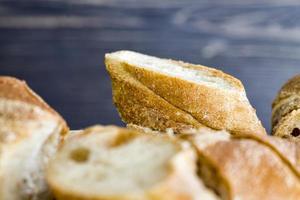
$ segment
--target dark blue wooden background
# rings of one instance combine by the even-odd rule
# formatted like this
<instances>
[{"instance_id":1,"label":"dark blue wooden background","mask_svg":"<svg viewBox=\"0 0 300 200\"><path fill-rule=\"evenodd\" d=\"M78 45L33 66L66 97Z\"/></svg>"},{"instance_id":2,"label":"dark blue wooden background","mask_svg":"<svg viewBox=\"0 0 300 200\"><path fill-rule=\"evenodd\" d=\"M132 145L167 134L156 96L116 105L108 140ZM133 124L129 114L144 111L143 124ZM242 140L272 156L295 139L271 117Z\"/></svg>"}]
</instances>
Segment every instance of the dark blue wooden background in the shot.
<instances>
[{"instance_id":1,"label":"dark blue wooden background","mask_svg":"<svg viewBox=\"0 0 300 200\"><path fill-rule=\"evenodd\" d=\"M143 0L135 1L103 0L0 0L0 74L14 76L26 80L33 89L64 116L72 128L76 129L97 123L108 124L122 124L111 100L111 90L110 81L103 63L103 57L105 53L121 49L128 49L158 56L184 60L218 68L237 77L242 80L246 88L248 97L268 130L270 125L271 102L281 85L290 77L300 72L300 1L292 0L283 1L275 0L226 1L206 0L201 1L191 0L170 0L166 1L158 0L149 1Z\"/></svg>"}]
</instances>

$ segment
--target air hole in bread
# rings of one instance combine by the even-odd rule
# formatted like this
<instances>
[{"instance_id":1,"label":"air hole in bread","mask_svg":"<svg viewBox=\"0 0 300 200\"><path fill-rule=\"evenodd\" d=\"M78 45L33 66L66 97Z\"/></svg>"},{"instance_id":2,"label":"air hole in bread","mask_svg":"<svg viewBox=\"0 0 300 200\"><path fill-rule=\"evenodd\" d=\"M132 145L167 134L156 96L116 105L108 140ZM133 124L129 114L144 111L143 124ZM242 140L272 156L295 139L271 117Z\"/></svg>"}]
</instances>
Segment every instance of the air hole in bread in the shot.
<instances>
[{"instance_id":1,"label":"air hole in bread","mask_svg":"<svg viewBox=\"0 0 300 200\"><path fill-rule=\"evenodd\" d=\"M80 163L84 163L84 162L88 161L90 154L90 150L84 147L80 147L80 148L75 149L71 152L70 157L73 161Z\"/></svg>"},{"instance_id":2,"label":"air hole in bread","mask_svg":"<svg viewBox=\"0 0 300 200\"><path fill-rule=\"evenodd\" d=\"M298 128L294 128L291 134L292 136L297 137L300 135L300 129Z\"/></svg>"}]
</instances>

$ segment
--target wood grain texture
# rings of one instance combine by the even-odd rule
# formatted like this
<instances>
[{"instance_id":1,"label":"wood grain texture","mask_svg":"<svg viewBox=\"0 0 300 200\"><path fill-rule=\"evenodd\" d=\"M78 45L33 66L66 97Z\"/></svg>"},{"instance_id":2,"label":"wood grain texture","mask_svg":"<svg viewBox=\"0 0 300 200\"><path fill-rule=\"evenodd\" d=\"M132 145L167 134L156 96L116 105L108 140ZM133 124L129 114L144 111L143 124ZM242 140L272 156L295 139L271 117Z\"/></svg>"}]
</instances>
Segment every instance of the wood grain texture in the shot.
<instances>
[{"instance_id":1,"label":"wood grain texture","mask_svg":"<svg viewBox=\"0 0 300 200\"><path fill-rule=\"evenodd\" d=\"M300 2L295 0L279 1L256 0L246 1L189 0L185 1L176 0L164 1L156 0L152 1L142 0L66 0L62 1L54 0L0 0L0 74L16 76L27 81L31 87L64 116L72 128L81 128L95 123L112 124L122 124L114 107L111 100L111 85L103 63L104 53L122 49L127 49L162 57L166 57L188 61L218 68L237 77L243 81L249 98L266 128L270 130L271 102L280 87L287 79L300 71L299 63L300 59Z\"/></svg>"}]
</instances>

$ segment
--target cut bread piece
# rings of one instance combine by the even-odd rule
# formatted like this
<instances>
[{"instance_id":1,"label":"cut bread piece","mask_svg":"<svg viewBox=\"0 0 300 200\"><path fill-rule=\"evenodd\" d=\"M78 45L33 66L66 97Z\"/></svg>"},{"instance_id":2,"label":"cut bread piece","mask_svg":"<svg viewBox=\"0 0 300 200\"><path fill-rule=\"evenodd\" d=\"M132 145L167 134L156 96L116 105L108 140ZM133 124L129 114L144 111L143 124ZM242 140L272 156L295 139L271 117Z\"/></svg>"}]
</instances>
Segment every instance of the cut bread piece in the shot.
<instances>
[{"instance_id":1,"label":"cut bread piece","mask_svg":"<svg viewBox=\"0 0 300 200\"><path fill-rule=\"evenodd\" d=\"M160 135L165 134L173 138L178 138L190 141L197 144L197 146L201 146L203 148L208 145L213 144L216 142L224 140L229 140L232 138L241 140L246 139L253 140L269 148L280 157L280 158L294 173L294 174L300 178L300 142L294 141L295 140L284 139L277 137L273 137L266 135L261 135L245 133L243 135L239 135L231 136L228 132L224 131L216 131L208 128L194 129L189 129L181 130L180 134L176 135L172 134L172 129L165 132L154 131L148 128L142 127L136 125L128 124L127 127L134 130L137 130L143 133L148 134ZM197 135L201 135L201 137L194 137Z\"/></svg>"},{"instance_id":2,"label":"cut bread piece","mask_svg":"<svg viewBox=\"0 0 300 200\"><path fill-rule=\"evenodd\" d=\"M51 162L48 169L47 179L55 195L58 200L72 199L81 200L94 199L119 200L148 199L177 200L187 199L204 199L208 200L213 199L219 199L216 195L204 186L197 177L196 172L195 154L188 144L182 145L179 141L170 139L166 136L162 135L144 134L127 129L122 129L110 126L111 127L94 126L73 137L66 141L56 156Z\"/></svg>"},{"instance_id":3,"label":"cut bread piece","mask_svg":"<svg viewBox=\"0 0 300 200\"><path fill-rule=\"evenodd\" d=\"M0 200L26 200L30 199L35 200L40 200L53 199L45 180L44 171L49 159L56 151L58 145L68 130L66 123L63 119L26 85L26 83L15 78L0 76Z\"/></svg>"},{"instance_id":4,"label":"cut bread piece","mask_svg":"<svg viewBox=\"0 0 300 200\"><path fill-rule=\"evenodd\" d=\"M239 194L234 194L235 190L242 190L242 188L236 188L239 184L234 182L248 182L247 178L253 186L257 176L260 183L269 176L265 174L260 175L259 168L253 169L254 163L248 163L251 162L256 162L256 154L258 159L266 160L268 156L272 160L266 168L270 170L273 164L275 172L270 173L277 173L290 174L285 178L293 177L294 184L297 179L300 180L300 143L292 140L284 139L277 137L273 137L265 135L246 134L235 136L230 135L227 131L216 131L205 128L199 129L191 129L183 131L175 137L190 141L198 151L198 171L200 176L208 187L213 189L217 193L221 195L223 199L237 199L242 196ZM221 155L221 149L218 155L212 155L206 154L206 149L214 148L218 149L219 142L231 142L234 141L238 144L235 150L231 149L229 155L227 154L226 147L222 148L224 151ZM221 170L224 163L233 170L236 170L236 175L240 170L241 174L241 177L237 175L234 179L240 179L242 176L242 180L236 181L231 180L233 176L229 173L234 173L229 170L224 174ZM244 193L241 199L254 199L255 195L258 195L256 199L261 199L262 196L261 191L256 190L253 196L245 194ZM251 154L251 150L253 155L245 157L246 162L243 157L247 147L240 148L239 145L245 143L245 141L252 143L253 145L249 145L248 153ZM257 172L255 177L250 176L246 177L243 173L247 173L247 170L239 169L237 168L244 168ZM146 128L138 127L142 131L147 134L154 134L163 135L160 133L154 132ZM239 158L232 158L233 154L242 156L239 162L234 162L231 160L236 160ZM229 164L225 161L219 161L217 162L213 159L228 159L233 162ZM277 191L274 190L274 194L266 199L274 199L277 195ZM266 157L261 156L257 151L262 151L261 154L266 154ZM229 147L236 145L228 144L228 149L235 147ZM280 199L285 194L280 192ZM265 171L264 167L261 167L261 172ZM287 199L292 199L292 197L288 195ZM279 182L277 178L275 178L275 182ZM284 189L284 193L289 191ZM245 166L241 166L243 162ZM246 186L239 185L244 188ZM256 145L255 150L252 150ZM252 160L247 160L252 157ZM270 180L271 183L274 180ZM257 185L262 185L258 183Z\"/></svg>"},{"instance_id":5,"label":"cut bread piece","mask_svg":"<svg viewBox=\"0 0 300 200\"><path fill-rule=\"evenodd\" d=\"M144 85L138 81L122 68L119 63L114 62L114 60L106 59L107 68L111 76L112 81L113 95L113 99L116 106L120 114L123 121L127 123L135 124L143 127L147 127L155 130L164 131L168 128L172 128L176 133L179 129L191 127L205 127L200 123L190 114L176 107L165 100L161 97L157 95L152 91Z\"/></svg>"},{"instance_id":6,"label":"cut bread piece","mask_svg":"<svg viewBox=\"0 0 300 200\"><path fill-rule=\"evenodd\" d=\"M219 137L211 137L212 134L207 135L203 134L197 134L193 136L193 143L197 149L199 154L199 161L198 166L199 174L207 185L221 195L221 198L226 200L237 199L249 200L256 199L297 199L300 194L300 185L299 178L290 167L274 150L267 145L252 139L242 138L230 138L225 134L213 134ZM210 137L209 141L206 137Z\"/></svg>"},{"instance_id":7,"label":"cut bread piece","mask_svg":"<svg viewBox=\"0 0 300 200\"><path fill-rule=\"evenodd\" d=\"M123 120L127 123L131 123L157 130L163 131L167 128L171 128L176 131L179 129L209 127L213 129L227 130L234 134L240 134L244 132L251 132L257 134L265 134L265 130L262 126L248 100L243 86L241 82L235 78L220 71L199 65L192 64L153 57L130 51L119 51L105 55L105 63L112 80L113 98L116 106Z\"/></svg>"},{"instance_id":8,"label":"cut bread piece","mask_svg":"<svg viewBox=\"0 0 300 200\"><path fill-rule=\"evenodd\" d=\"M297 75L286 82L281 89L275 99L272 105L272 135L288 138L286 137L295 138L300 138L300 75Z\"/></svg>"}]
</instances>

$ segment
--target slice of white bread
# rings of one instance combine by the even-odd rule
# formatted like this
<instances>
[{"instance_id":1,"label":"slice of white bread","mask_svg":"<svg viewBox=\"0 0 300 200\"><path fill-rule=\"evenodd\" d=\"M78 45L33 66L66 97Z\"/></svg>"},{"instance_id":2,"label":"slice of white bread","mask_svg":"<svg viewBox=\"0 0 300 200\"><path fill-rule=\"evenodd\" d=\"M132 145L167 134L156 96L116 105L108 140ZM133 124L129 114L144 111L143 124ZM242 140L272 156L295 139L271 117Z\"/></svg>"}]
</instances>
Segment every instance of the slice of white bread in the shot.
<instances>
[{"instance_id":1,"label":"slice of white bread","mask_svg":"<svg viewBox=\"0 0 300 200\"><path fill-rule=\"evenodd\" d=\"M276 141L271 142L263 141L265 139L252 138L251 134L249 138L235 137L231 137L227 134L218 132L214 134L208 133L198 133L190 136L189 139L197 149L199 158L198 167L198 171L206 185L215 190L224 200L230 199L241 199L245 200L260 199L298 199L300 194L300 180L298 175L294 170L299 164L299 162L292 162L296 166L290 167L289 158L283 159L281 153L286 152L283 147L288 147L287 143L282 145L280 141L285 141L279 138L275 138ZM270 145L274 145L279 151L274 150ZM291 154L295 156L295 152L291 151ZM268 140L272 140L272 137L268 137Z\"/></svg>"},{"instance_id":2,"label":"slice of white bread","mask_svg":"<svg viewBox=\"0 0 300 200\"><path fill-rule=\"evenodd\" d=\"M0 76L0 200L39 200L52 199L52 196L47 186L44 175L44 171L49 159L56 151L57 146L60 142L63 136L68 130L66 123L63 119L26 85L26 83L17 79L10 77Z\"/></svg>"},{"instance_id":3,"label":"slice of white bread","mask_svg":"<svg viewBox=\"0 0 300 200\"><path fill-rule=\"evenodd\" d=\"M286 82L282 87L275 99L272 105L272 134L276 136L287 138L293 138L299 141L300 135L300 75L297 75Z\"/></svg>"},{"instance_id":4,"label":"slice of white bread","mask_svg":"<svg viewBox=\"0 0 300 200\"><path fill-rule=\"evenodd\" d=\"M50 163L47 175L47 179L54 193L57 200L85 200L89 199L98 200L135 200L149 199L174 200L190 200L188 199L203 200L218 199L218 197L201 183L196 174L195 152L187 144L183 145L178 140L172 140L166 136L162 135L146 134L139 133L132 130L113 127L94 126L67 140L63 145L56 156Z\"/></svg>"},{"instance_id":5,"label":"slice of white bread","mask_svg":"<svg viewBox=\"0 0 300 200\"><path fill-rule=\"evenodd\" d=\"M176 131L187 128L200 128L205 126L214 129L223 130L227 130L234 134L239 134L245 132L251 132L257 134L265 134L265 130L262 126L248 100L242 83L237 79L218 70L199 65L192 64L149 56L130 51L119 51L105 55L105 63L112 80L113 96L114 101L123 121L156 130L164 131L167 128L171 128Z\"/></svg>"}]
</instances>

